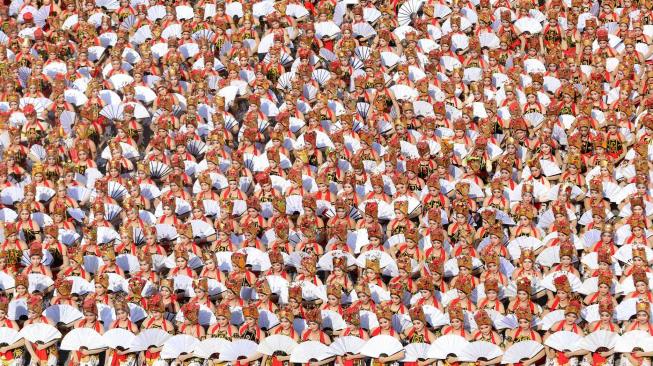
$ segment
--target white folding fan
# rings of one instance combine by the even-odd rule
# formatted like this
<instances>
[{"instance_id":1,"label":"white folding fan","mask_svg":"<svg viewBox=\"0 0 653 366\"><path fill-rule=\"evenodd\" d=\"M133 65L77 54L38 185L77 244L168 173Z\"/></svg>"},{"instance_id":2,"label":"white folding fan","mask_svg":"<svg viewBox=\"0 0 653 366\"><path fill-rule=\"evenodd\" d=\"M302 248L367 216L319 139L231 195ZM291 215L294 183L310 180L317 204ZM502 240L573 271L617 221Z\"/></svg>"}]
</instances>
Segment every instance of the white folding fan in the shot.
<instances>
[{"instance_id":1,"label":"white folding fan","mask_svg":"<svg viewBox=\"0 0 653 366\"><path fill-rule=\"evenodd\" d=\"M235 361L241 359L246 358L254 354L258 347L257 343L249 340L241 339L237 339L230 343L228 347L221 353L221 359L225 361Z\"/></svg>"},{"instance_id":2,"label":"white folding fan","mask_svg":"<svg viewBox=\"0 0 653 366\"><path fill-rule=\"evenodd\" d=\"M120 234L112 228L104 226L97 229L97 244L104 244L109 243L120 240ZM114 206L116 205L111 205Z\"/></svg>"},{"instance_id":3,"label":"white folding fan","mask_svg":"<svg viewBox=\"0 0 653 366\"><path fill-rule=\"evenodd\" d=\"M130 310L130 314L129 316L131 321L137 322L142 320L146 318L147 314L144 308L134 303L128 303L128 306Z\"/></svg>"},{"instance_id":4,"label":"white folding fan","mask_svg":"<svg viewBox=\"0 0 653 366\"><path fill-rule=\"evenodd\" d=\"M423 2L418 0L410 0L403 3L400 7L398 11L397 19L400 26L404 26L409 24L413 21L413 17L415 17L422 6Z\"/></svg>"},{"instance_id":5,"label":"white folding fan","mask_svg":"<svg viewBox=\"0 0 653 366\"><path fill-rule=\"evenodd\" d=\"M177 19L180 20L192 19L193 17L193 8L187 5L180 5L175 8L176 14Z\"/></svg>"},{"instance_id":6,"label":"white folding fan","mask_svg":"<svg viewBox=\"0 0 653 366\"><path fill-rule=\"evenodd\" d=\"M541 24L534 19L530 17L523 17L516 21L513 25L522 33L528 32L531 34L536 34L541 32L543 28Z\"/></svg>"},{"instance_id":7,"label":"white folding fan","mask_svg":"<svg viewBox=\"0 0 653 366\"><path fill-rule=\"evenodd\" d=\"M554 349L561 352L568 351L574 351L578 350L577 345L582 340L582 336L576 333L568 331L558 331L550 334L543 344Z\"/></svg>"},{"instance_id":8,"label":"white folding fan","mask_svg":"<svg viewBox=\"0 0 653 366\"><path fill-rule=\"evenodd\" d=\"M286 355L290 355L295 348L297 347L298 343L291 338L287 336L283 335L272 335L267 337L258 345L257 352L265 355L272 356L278 352L282 352L286 354Z\"/></svg>"},{"instance_id":9,"label":"white folding fan","mask_svg":"<svg viewBox=\"0 0 653 366\"><path fill-rule=\"evenodd\" d=\"M28 289L31 294L36 291L41 292L45 292L48 288L54 284L54 281L49 277L42 274L34 273L30 273L28 276L29 285Z\"/></svg>"},{"instance_id":10,"label":"white folding fan","mask_svg":"<svg viewBox=\"0 0 653 366\"><path fill-rule=\"evenodd\" d=\"M631 319L637 312L637 304L640 300L637 298L630 298L623 300L619 303L615 309L615 316L617 320L622 321L626 321Z\"/></svg>"},{"instance_id":11,"label":"white folding fan","mask_svg":"<svg viewBox=\"0 0 653 366\"><path fill-rule=\"evenodd\" d=\"M367 23L363 22L359 23L357 23L353 26L352 27L352 32L355 37L369 38L375 36L377 33L373 27Z\"/></svg>"},{"instance_id":12,"label":"white folding fan","mask_svg":"<svg viewBox=\"0 0 653 366\"><path fill-rule=\"evenodd\" d=\"M171 37L181 38L182 29L181 28L181 24L177 23L173 23L164 29L161 34L161 37L166 40Z\"/></svg>"},{"instance_id":13,"label":"white folding fan","mask_svg":"<svg viewBox=\"0 0 653 366\"><path fill-rule=\"evenodd\" d=\"M100 110L100 114L110 120L122 120L123 116L124 108L120 105L107 105Z\"/></svg>"},{"instance_id":14,"label":"white folding fan","mask_svg":"<svg viewBox=\"0 0 653 366\"><path fill-rule=\"evenodd\" d=\"M41 227L43 227L54 224L52 218L48 215L44 213L40 212L35 212L30 215L30 217Z\"/></svg>"},{"instance_id":15,"label":"white folding fan","mask_svg":"<svg viewBox=\"0 0 653 366\"><path fill-rule=\"evenodd\" d=\"M0 344L5 345L11 345L17 342L21 339L21 337L18 331L14 329L7 327L0 327Z\"/></svg>"},{"instance_id":16,"label":"white folding fan","mask_svg":"<svg viewBox=\"0 0 653 366\"><path fill-rule=\"evenodd\" d=\"M400 361L405 362L411 362L424 361L429 358L427 357L430 345L426 343L409 343L404 349L405 353L404 358Z\"/></svg>"},{"instance_id":17,"label":"white folding fan","mask_svg":"<svg viewBox=\"0 0 653 366\"><path fill-rule=\"evenodd\" d=\"M47 187L43 186L40 186L36 187L36 200L42 202L46 202L50 200L56 193L54 189Z\"/></svg>"},{"instance_id":18,"label":"white folding fan","mask_svg":"<svg viewBox=\"0 0 653 366\"><path fill-rule=\"evenodd\" d=\"M635 348L639 348L646 352L650 352L653 348L653 344L651 343L653 339L649 333L644 331L638 330L634 330L623 333L617 340L614 347L614 351L620 353L628 353L632 352Z\"/></svg>"},{"instance_id":19,"label":"white folding fan","mask_svg":"<svg viewBox=\"0 0 653 366\"><path fill-rule=\"evenodd\" d=\"M33 343L47 343L53 340L58 339L62 337L61 333L54 327L52 325L45 323L28 324L19 332L20 336Z\"/></svg>"},{"instance_id":20,"label":"white folding fan","mask_svg":"<svg viewBox=\"0 0 653 366\"><path fill-rule=\"evenodd\" d=\"M53 62L43 67L43 74L44 74L52 78L54 78L59 74L66 74L67 70L66 64L63 62Z\"/></svg>"},{"instance_id":21,"label":"white folding fan","mask_svg":"<svg viewBox=\"0 0 653 366\"><path fill-rule=\"evenodd\" d=\"M64 336L59 347L61 349L70 351L82 349L95 350L106 348L106 344L102 335L93 329L89 328L74 328Z\"/></svg>"},{"instance_id":22,"label":"white folding fan","mask_svg":"<svg viewBox=\"0 0 653 366\"><path fill-rule=\"evenodd\" d=\"M540 325L542 330L549 330L553 325L562 320L565 319L565 309L560 309L562 310L558 310L547 313L541 320L541 321Z\"/></svg>"},{"instance_id":23,"label":"white folding fan","mask_svg":"<svg viewBox=\"0 0 653 366\"><path fill-rule=\"evenodd\" d=\"M47 249L43 249L42 251L41 258L41 264L48 266L52 263L53 259L52 255ZM30 258L31 256L29 250L24 250L21 258L21 262L24 266L28 266L32 263Z\"/></svg>"},{"instance_id":24,"label":"white folding fan","mask_svg":"<svg viewBox=\"0 0 653 366\"><path fill-rule=\"evenodd\" d=\"M104 342L108 348L117 349L121 349L125 350L129 349L132 345L136 338L136 335L130 331L126 329L118 328L107 330L103 335Z\"/></svg>"},{"instance_id":25,"label":"white folding fan","mask_svg":"<svg viewBox=\"0 0 653 366\"><path fill-rule=\"evenodd\" d=\"M136 336L130 349L135 350L145 350L151 347L161 347L172 335L161 329L144 329Z\"/></svg>"},{"instance_id":26,"label":"white folding fan","mask_svg":"<svg viewBox=\"0 0 653 366\"><path fill-rule=\"evenodd\" d=\"M119 90L130 84L134 82L134 80L130 75L124 74L115 74L109 78L109 80L114 89Z\"/></svg>"},{"instance_id":27,"label":"white folding fan","mask_svg":"<svg viewBox=\"0 0 653 366\"><path fill-rule=\"evenodd\" d=\"M128 194L128 190L121 184L115 181L109 181L108 184L107 192L108 196L115 199L116 200L121 200ZM131 157L126 157L129 158L133 158ZM134 156L134 158L136 157L138 156Z\"/></svg>"},{"instance_id":28,"label":"white folding fan","mask_svg":"<svg viewBox=\"0 0 653 366\"><path fill-rule=\"evenodd\" d=\"M116 257L116 263L123 271L133 273L140 271L140 264L137 257L131 254L121 254Z\"/></svg>"},{"instance_id":29,"label":"white folding fan","mask_svg":"<svg viewBox=\"0 0 653 366\"><path fill-rule=\"evenodd\" d=\"M211 40L215 34L216 33L211 30L207 29L200 29L191 36L195 41L199 41L200 39Z\"/></svg>"},{"instance_id":30,"label":"white folding fan","mask_svg":"<svg viewBox=\"0 0 653 366\"><path fill-rule=\"evenodd\" d=\"M290 355L290 363L298 363L305 364L314 361L321 361L326 359L332 356L332 353L329 347L322 343L317 341L307 341L295 346Z\"/></svg>"},{"instance_id":31,"label":"white folding fan","mask_svg":"<svg viewBox=\"0 0 653 366\"><path fill-rule=\"evenodd\" d=\"M199 53L199 47L197 43L186 43L181 46L178 49L184 59L192 58Z\"/></svg>"},{"instance_id":32,"label":"white folding fan","mask_svg":"<svg viewBox=\"0 0 653 366\"><path fill-rule=\"evenodd\" d=\"M164 224L157 224L155 227L158 241L159 240L173 240L177 238L178 234L176 230L172 225Z\"/></svg>"},{"instance_id":33,"label":"white folding fan","mask_svg":"<svg viewBox=\"0 0 653 366\"><path fill-rule=\"evenodd\" d=\"M544 73L546 70L546 68L542 62L536 59L531 59L524 60L524 69L525 67L527 73L531 74L532 73Z\"/></svg>"},{"instance_id":34,"label":"white folding fan","mask_svg":"<svg viewBox=\"0 0 653 366\"><path fill-rule=\"evenodd\" d=\"M107 273L107 274L109 281L109 290L116 292L120 291L125 292L129 292L129 284L127 280L122 276L116 273ZM136 304L131 304L134 305Z\"/></svg>"},{"instance_id":35,"label":"white folding fan","mask_svg":"<svg viewBox=\"0 0 653 366\"><path fill-rule=\"evenodd\" d=\"M369 339L366 343L360 350L360 354L367 356L367 357L378 358L383 355L391 356L401 351L403 347L400 341L395 338L391 336L385 335L379 335Z\"/></svg>"},{"instance_id":36,"label":"white folding fan","mask_svg":"<svg viewBox=\"0 0 653 366\"><path fill-rule=\"evenodd\" d=\"M315 69L312 73L312 79L318 82L321 86L325 84L331 77L331 76L328 70L322 69Z\"/></svg>"},{"instance_id":37,"label":"white folding fan","mask_svg":"<svg viewBox=\"0 0 653 366\"><path fill-rule=\"evenodd\" d=\"M370 250L363 253L357 257L357 263L360 268L365 268L365 263L368 258L374 258L379 259L379 265L383 272L387 272L387 270L391 270L396 268L396 263L388 253L382 252L378 250Z\"/></svg>"},{"instance_id":38,"label":"white folding fan","mask_svg":"<svg viewBox=\"0 0 653 366\"><path fill-rule=\"evenodd\" d=\"M184 334L180 334L171 337L164 342L161 352L161 358L166 359L175 359L184 354L188 354L191 350L199 344L200 340L192 336Z\"/></svg>"},{"instance_id":39,"label":"white folding fan","mask_svg":"<svg viewBox=\"0 0 653 366\"><path fill-rule=\"evenodd\" d=\"M551 267L556 264L560 262L560 257L559 253L560 249L559 245L554 247L550 247L545 249L537 256L536 261L539 264L546 267Z\"/></svg>"},{"instance_id":40,"label":"white folding fan","mask_svg":"<svg viewBox=\"0 0 653 366\"><path fill-rule=\"evenodd\" d=\"M422 307L425 317L427 321L433 328L437 328L441 326L445 325L449 323L447 316L441 311L435 307L430 305L426 305Z\"/></svg>"},{"instance_id":41,"label":"white folding fan","mask_svg":"<svg viewBox=\"0 0 653 366\"><path fill-rule=\"evenodd\" d=\"M205 359L213 359L215 354L221 355L225 349L229 348L231 343L225 339L219 338L208 338L196 344L192 351L193 355ZM218 355L217 359L221 358Z\"/></svg>"},{"instance_id":42,"label":"white folding fan","mask_svg":"<svg viewBox=\"0 0 653 366\"><path fill-rule=\"evenodd\" d=\"M284 278L280 276L273 275L269 275L265 277L272 293L276 293L279 297L281 303L286 303L288 299L288 290L290 285L288 281Z\"/></svg>"},{"instance_id":43,"label":"white folding fan","mask_svg":"<svg viewBox=\"0 0 653 366\"><path fill-rule=\"evenodd\" d=\"M4 208L0 209L0 220L4 221L5 222L13 222L17 219L18 215L15 211L8 208Z\"/></svg>"},{"instance_id":44,"label":"white folding fan","mask_svg":"<svg viewBox=\"0 0 653 366\"><path fill-rule=\"evenodd\" d=\"M519 361L530 359L543 349L543 344L530 340L526 340L515 343L511 346L505 350L501 362L507 364L513 364L521 362Z\"/></svg>"},{"instance_id":45,"label":"white folding fan","mask_svg":"<svg viewBox=\"0 0 653 366\"><path fill-rule=\"evenodd\" d=\"M340 314L336 312L328 310L321 310L322 318L322 328L327 329L331 329L335 331L341 330L347 327L346 322L345 322Z\"/></svg>"},{"instance_id":46,"label":"white folding fan","mask_svg":"<svg viewBox=\"0 0 653 366\"><path fill-rule=\"evenodd\" d=\"M323 301L327 301L327 296L325 288L318 286L311 282L307 281L301 281L299 284L302 289L302 297L306 300L313 300L320 299Z\"/></svg>"},{"instance_id":47,"label":"white folding fan","mask_svg":"<svg viewBox=\"0 0 653 366\"><path fill-rule=\"evenodd\" d=\"M4 291L11 289L15 287L15 278L12 276L6 273L2 272L0 272L0 289Z\"/></svg>"},{"instance_id":48,"label":"white folding fan","mask_svg":"<svg viewBox=\"0 0 653 366\"><path fill-rule=\"evenodd\" d=\"M120 6L119 1L115 0L96 0L95 3L97 7L99 7L104 8L108 10L113 11L117 10Z\"/></svg>"},{"instance_id":49,"label":"white folding fan","mask_svg":"<svg viewBox=\"0 0 653 366\"><path fill-rule=\"evenodd\" d=\"M237 17L242 18L243 16L243 9L242 5L238 2L230 2L225 5L225 14L226 14L232 17Z\"/></svg>"},{"instance_id":50,"label":"white folding fan","mask_svg":"<svg viewBox=\"0 0 653 366\"><path fill-rule=\"evenodd\" d=\"M418 97L419 93L417 90L409 86L400 84L396 84L389 88L394 95L396 99L405 100L413 100Z\"/></svg>"},{"instance_id":51,"label":"white folding fan","mask_svg":"<svg viewBox=\"0 0 653 366\"><path fill-rule=\"evenodd\" d=\"M304 17L309 14L309 12L304 6L297 4L288 4L286 8L286 13L287 15L297 19Z\"/></svg>"},{"instance_id":52,"label":"white folding fan","mask_svg":"<svg viewBox=\"0 0 653 366\"><path fill-rule=\"evenodd\" d=\"M35 144L30 147L30 151L28 155L28 157L37 162L44 162L47 156L47 152L43 146L38 144Z\"/></svg>"},{"instance_id":53,"label":"white folding fan","mask_svg":"<svg viewBox=\"0 0 653 366\"><path fill-rule=\"evenodd\" d=\"M361 310L360 312L359 310L360 323L360 327L364 329L370 330L379 326L378 319L375 313L370 311L365 310Z\"/></svg>"},{"instance_id":54,"label":"white folding fan","mask_svg":"<svg viewBox=\"0 0 653 366\"><path fill-rule=\"evenodd\" d=\"M596 352L597 349L602 348L612 349L614 347L619 336L617 333L602 330L598 330L587 335L579 342L579 348L592 352Z\"/></svg>"},{"instance_id":55,"label":"white folding fan","mask_svg":"<svg viewBox=\"0 0 653 366\"><path fill-rule=\"evenodd\" d=\"M135 87L134 85L134 95L136 99L148 104L153 102L156 97L156 93L151 89L145 86L140 85L136 85Z\"/></svg>"},{"instance_id":56,"label":"white folding fan","mask_svg":"<svg viewBox=\"0 0 653 366\"><path fill-rule=\"evenodd\" d=\"M321 256L317 264L319 268L329 271L333 271L333 258L338 258L345 257L347 261L347 266L356 265L356 258L349 253L339 250L334 250L326 253Z\"/></svg>"},{"instance_id":57,"label":"white folding fan","mask_svg":"<svg viewBox=\"0 0 653 366\"><path fill-rule=\"evenodd\" d=\"M341 32L340 28L337 24L332 21L321 22L315 23L315 34L319 39L330 38L335 36Z\"/></svg>"},{"instance_id":58,"label":"white folding fan","mask_svg":"<svg viewBox=\"0 0 653 366\"><path fill-rule=\"evenodd\" d=\"M271 13L275 12L275 8L273 7L274 3L269 1L259 1L261 2L254 3L252 6L252 15L253 15L258 18L266 16Z\"/></svg>"},{"instance_id":59,"label":"white folding fan","mask_svg":"<svg viewBox=\"0 0 653 366\"><path fill-rule=\"evenodd\" d=\"M476 341L467 343L463 350L457 354L460 361L467 362L475 362L480 360L484 360L488 361L498 357L502 355L503 353L502 349L498 346L492 343L484 341Z\"/></svg>"},{"instance_id":60,"label":"white folding fan","mask_svg":"<svg viewBox=\"0 0 653 366\"><path fill-rule=\"evenodd\" d=\"M8 318L14 320L18 320L22 318L26 318L28 313L27 308L27 303L25 299L16 299L18 300L13 300L9 302L8 309Z\"/></svg>"},{"instance_id":61,"label":"white folding fan","mask_svg":"<svg viewBox=\"0 0 653 366\"><path fill-rule=\"evenodd\" d=\"M76 14L73 15L66 18L66 19L61 26L61 27L63 30L67 30L71 28L79 22L79 16Z\"/></svg>"},{"instance_id":62,"label":"white folding fan","mask_svg":"<svg viewBox=\"0 0 653 366\"><path fill-rule=\"evenodd\" d=\"M200 220L191 220L191 224L194 237L198 237L202 238L211 236L211 235L215 234L215 230L211 225L204 221Z\"/></svg>"},{"instance_id":63,"label":"white folding fan","mask_svg":"<svg viewBox=\"0 0 653 366\"><path fill-rule=\"evenodd\" d=\"M139 28L130 38L130 42L134 44L139 45L144 43L154 38L149 25L146 25ZM129 62L134 63L139 61L142 59L138 53L131 52L134 50L128 51L125 49L126 52L123 52L123 58Z\"/></svg>"},{"instance_id":64,"label":"white folding fan","mask_svg":"<svg viewBox=\"0 0 653 366\"><path fill-rule=\"evenodd\" d=\"M336 355L343 356L349 354L356 354L360 353L360 349L364 346L365 342L366 341L358 337L352 336L337 337L330 346L331 351Z\"/></svg>"},{"instance_id":65,"label":"white folding fan","mask_svg":"<svg viewBox=\"0 0 653 366\"><path fill-rule=\"evenodd\" d=\"M262 329L266 331L275 327L280 324L279 317L274 313L270 311L265 309L260 309L258 316L258 326ZM251 294L250 297L254 297ZM240 296L244 298L246 296Z\"/></svg>"},{"instance_id":66,"label":"white folding fan","mask_svg":"<svg viewBox=\"0 0 653 366\"><path fill-rule=\"evenodd\" d=\"M445 276L449 277L454 276L456 276L459 272L459 268L457 260L457 258L452 258L448 260L444 263ZM477 258L473 257L472 259L472 263L474 270L483 266L483 263Z\"/></svg>"},{"instance_id":67,"label":"white folding fan","mask_svg":"<svg viewBox=\"0 0 653 366\"><path fill-rule=\"evenodd\" d=\"M488 32L482 32L479 36L479 42L482 48L496 49L500 47L500 40L497 36L496 34Z\"/></svg>"},{"instance_id":68,"label":"white folding fan","mask_svg":"<svg viewBox=\"0 0 653 366\"><path fill-rule=\"evenodd\" d=\"M459 357L464 349L469 343L466 339L460 336L451 334L449 335L445 335L438 338L432 343L430 348L427 354L428 358L443 360L452 354Z\"/></svg>"},{"instance_id":69,"label":"white folding fan","mask_svg":"<svg viewBox=\"0 0 653 366\"><path fill-rule=\"evenodd\" d=\"M83 314L77 309L69 305L61 304L59 305L54 305L50 306L44 310L43 315L54 322L55 324L60 322L66 325L69 325L78 320L83 318Z\"/></svg>"},{"instance_id":70,"label":"white folding fan","mask_svg":"<svg viewBox=\"0 0 653 366\"><path fill-rule=\"evenodd\" d=\"M104 265L104 261L99 257L92 255L85 255L83 259L84 263L83 266L86 271L90 273L97 273L98 269L103 265Z\"/></svg>"},{"instance_id":71,"label":"white folding fan","mask_svg":"<svg viewBox=\"0 0 653 366\"><path fill-rule=\"evenodd\" d=\"M647 247L642 245L637 245L627 244L622 246L621 246L613 256L613 257L621 262L626 263L630 263L634 257L632 255L633 249L638 248L644 250L646 254L646 258L653 258L653 250Z\"/></svg>"},{"instance_id":72,"label":"white folding fan","mask_svg":"<svg viewBox=\"0 0 653 366\"><path fill-rule=\"evenodd\" d=\"M522 249L526 249L537 250L545 244L540 240L533 237L517 237L508 244L507 248L512 258L519 259Z\"/></svg>"},{"instance_id":73,"label":"white folding fan","mask_svg":"<svg viewBox=\"0 0 653 366\"><path fill-rule=\"evenodd\" d=\"M12 205L16 202L23 200L24 196L22 188L17 186L5 187L1 192L0 190L0 199L3 204L8 205Z\"/></svg>"}]
</instances>

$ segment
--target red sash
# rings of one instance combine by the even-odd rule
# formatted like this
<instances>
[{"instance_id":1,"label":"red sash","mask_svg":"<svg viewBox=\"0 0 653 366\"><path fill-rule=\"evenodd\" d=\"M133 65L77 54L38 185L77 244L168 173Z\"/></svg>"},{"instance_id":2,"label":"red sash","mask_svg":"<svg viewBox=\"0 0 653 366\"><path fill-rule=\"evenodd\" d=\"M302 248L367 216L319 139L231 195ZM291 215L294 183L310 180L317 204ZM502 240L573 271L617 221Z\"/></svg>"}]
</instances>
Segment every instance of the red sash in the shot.
<instances>
[{"instance_id":1,"label":"red sash","mask_svg":"<svg viewBox=\"0 0 653 366\"><path fill-rule=\"evenodd\" d=\"M144 355L145 355L146 360L155 360L159 358L160 354L160 352L152 352L148 350L146 350Z\"/></svg>"},{"instance_id":2,"label":"red sash","mask_svg":"<svg viewBox=\"0 0 653 366\"><path fill-rule=\"evenodd\" d=\"M564 365L568 364L569 360L569 358L565 356L564 352L558 352L560 351L556 352L556 358L559 365Z\"/></svg>"},{"instance_id":3,"label":"red sash","mask_svg":"<svg viewBox=\"0 0 653 366\"><path fill-rule=\"evenodd\" d=\"M607 360L607 358L603 357L597 352L593 353L592 352L592 356L593 364L595 366L601 366L605 364Z\"/></svg>"},{"instance_id":4,"label":"red sash","mask_svg":"<svg viewBox=\"0 0 653 366\"><path fill-rule=\"evenodd\" d=\"M9 351L2 353L0 353L0 358L4 359L2 360L10 361L14 359L14 354L13 350L9 350ZM4 323L6 324L3 326L11 329L13 329L13 326L11 320L7 319L5 319Z\"/></svg>"},{"instance_id":5,"label":"red sash","mask_svg":"<svg viewBox=\"0 0 653 366\"><path fill-rule=\"evenodd\" d=\"M126 361L128 355L126 354L122 355L117 353L118 352L114 352L112 358L111 362L111 366L120 366L122 362Z\"/></svg>"}]
</instances>

